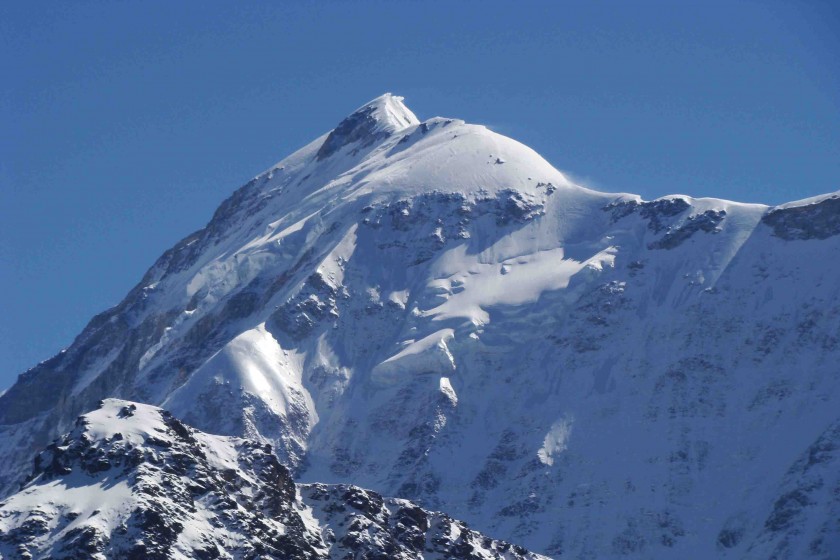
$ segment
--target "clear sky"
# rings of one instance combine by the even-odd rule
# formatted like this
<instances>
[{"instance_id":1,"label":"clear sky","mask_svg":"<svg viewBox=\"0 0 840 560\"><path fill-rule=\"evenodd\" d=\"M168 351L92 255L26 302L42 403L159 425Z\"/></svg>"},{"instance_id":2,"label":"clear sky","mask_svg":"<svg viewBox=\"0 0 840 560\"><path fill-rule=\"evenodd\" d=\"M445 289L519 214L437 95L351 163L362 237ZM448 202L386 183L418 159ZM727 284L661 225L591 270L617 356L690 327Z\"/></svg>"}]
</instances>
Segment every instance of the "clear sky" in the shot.
<instances>
[{"instance_id":1,"label":"clear sky","mask_svg":"<svg viewBox=\"0 0 840 560\"><path fill-rule=\"evenodd\" d=\"M600 190L638 193L649 199L674 192L773 204L840 189L840 9L835 1L727 1L433 2L49 2L10 0L0 3L0 365L0 391L10 385L20 372L68 345L94 314L117 303L163 251L207 221L217 205L239 185L330 128L356 107L387 90L400 95L421 119L441 115L481 123L526 143L579 182Z\"/></svg>"}]
</instances>

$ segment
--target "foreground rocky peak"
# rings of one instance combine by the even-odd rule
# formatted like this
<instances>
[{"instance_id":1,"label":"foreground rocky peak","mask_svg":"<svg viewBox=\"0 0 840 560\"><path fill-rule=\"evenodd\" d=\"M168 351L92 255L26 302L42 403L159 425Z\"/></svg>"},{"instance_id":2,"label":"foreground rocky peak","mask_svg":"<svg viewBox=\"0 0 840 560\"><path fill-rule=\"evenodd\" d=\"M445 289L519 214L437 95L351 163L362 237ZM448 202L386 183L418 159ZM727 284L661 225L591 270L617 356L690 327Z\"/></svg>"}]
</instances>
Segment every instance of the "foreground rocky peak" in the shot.
<instances>
[{"instance_id":1,"label":"foreground rocky peak","mask_svg":"<svg viewBox=\"0 0 840 560\"><path fill-rule=\"evenodd\" d=\"M237 558L318 559L370 558L421 559L543 559L518 546L487 538L446 515L425 510L408 501L383 498L378 494L354 486L317 484L296 486L268 445L245 439L211 436L188 427L162 409L110 398L97 410L79 418L74 429L39 454L29 481L20 492L0 503L0 558L185 559Z\"/></svg>"},{"instance_id":2,"label":"foreground rocky peak","mask_svg":"<svg viewBox=\"0 0 840 560\"><path fill-rule=\"evenodd\" d=\"M597 192L575 185L530 148L478 125L441 117L415 123L388 97L364 106L334 129L247 183L220 206L208 225L168 250L118 306L94 318L67 350L25 373L0 400L0 484L7 494L24 475L34 453L103 398L115 396L163 406L200 430L266 442L301 482L357 484L468 520L476 527L551 555L649 559L682 556L737 558L831 557L839 536L829 513L837 505L836 454L818 451L819 463L809 466L810 449L834 449L840 402L840 270L840 219L836 193L776 207L678 195L647 201L635 195Z\"/></svg>"}]
</instances>

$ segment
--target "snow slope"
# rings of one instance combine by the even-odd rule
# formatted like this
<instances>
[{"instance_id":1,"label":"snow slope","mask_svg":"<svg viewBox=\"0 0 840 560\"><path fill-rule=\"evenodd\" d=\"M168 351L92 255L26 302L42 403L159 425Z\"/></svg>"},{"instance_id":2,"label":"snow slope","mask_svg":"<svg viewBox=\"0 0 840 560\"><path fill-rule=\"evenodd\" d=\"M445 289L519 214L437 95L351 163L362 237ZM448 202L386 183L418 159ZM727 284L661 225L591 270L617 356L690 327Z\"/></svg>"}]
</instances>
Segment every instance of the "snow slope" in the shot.
<instances>
[{"instance_id":1,"label":"snow slope","mask_svg":"<svg viewBox=\"0 0 840 560\"><path fill-rule=\"evenodd\" d=\"M439 117L420 122L398 98L387 94L359 108L334 129L249 182L221 205L206 228L186 238L164 254L120 305L96 317L66 351L26 372L0 400L0 482L10 491L35 451L106 396L162 405L201 430L271 442L281 460L304 482L356 484L464 518L474 526L553 556L613 558L829 558L838 551L836 454L827 452L818 469L801 466L810 449L840 446L833 426L839 421L840 295L840 207L838 193L775 208L678 195L645 202L635 195L599 193L574 185L531 149L482 127ZM802 491L798 482L803 469L819 479Z\"/></svg>"}]
</instances>

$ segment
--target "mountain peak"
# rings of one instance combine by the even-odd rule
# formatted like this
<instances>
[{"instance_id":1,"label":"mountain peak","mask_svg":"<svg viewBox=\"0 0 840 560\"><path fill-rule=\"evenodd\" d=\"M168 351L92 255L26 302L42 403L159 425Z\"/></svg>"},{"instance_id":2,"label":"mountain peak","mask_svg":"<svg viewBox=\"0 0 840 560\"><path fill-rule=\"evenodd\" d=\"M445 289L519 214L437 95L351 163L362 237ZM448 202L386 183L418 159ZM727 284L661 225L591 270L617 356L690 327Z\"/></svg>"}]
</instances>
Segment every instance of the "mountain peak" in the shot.
<instances>
[{"instance_id":1,"label":"mountain peak","mask_svg":"<svg viewBox=\"0 0 840 560\"><path fill-rule=\"evenodd\" d=\"M413 112L404 104L404 98L401 96L396 96L391 93L387 92L365 104L357 109L354 114L363 111L370 110L375 119L385 128L392 132L395 132L411 126L419 124L420 122Z\"/></svg>"},{"instance_id":2,"label":"mountain peak","mask_svg":"<svg viewBox=\"0 0 840 560\"><path fill-rule=\"evenodd\" d=\"M207 226L166 251L119 305L95 317L66 350L28 371L0 400L0 556L51 558L92 556L56 552L90 534L107 546L160 543L165 533L190 546L179 557L418 557L440 537L465 553L431 552L425 558L512 558L509 553L484 554L449 520L397 505L385 513L382 494L415 500L552 556L618 559L691 557L832 558L840 507L834 488L840 487L840 287L834 256L840 252L840 199L831 194L774 208L675 194L649 201L626 193L600 193L577 186L531 148L477 124L440 116L417 122L397 97L385 95L366 103L340 124L244 185L221 205ZM110 395L161 406L171 411L109 399L43 455L26 489L5 500L27 474L34 449L71 426L77 416ZM271 535L312 543L314 554L272 553ZM185 528L171 531L138 526L145 518L178 521ZM280 462L309 486L276 483ZM391 546L408 535L416 553L399 556ZM348 483L382 493L365 499L357 490L319 485ZM373 539L384 546L365 547L358 539ZM131 557L114 547L107 557ZM281 503L280 515L262 515Z\"/></svg>"},{"instance_id":3,"label":"mountain peak","mask_svg":"<svg viewBox=\"0 0 840 560\"><path fill-rule=\"evenodd\" d=\"M345 146L352 144L358 144L357 149L369 146L379 139L387 137L400 130L419 124L419 120L403 102L403 98L386 93L363 105L343 120L329 135L317 154L319 160L327 158Z\"/></svg>"}]
</instances>

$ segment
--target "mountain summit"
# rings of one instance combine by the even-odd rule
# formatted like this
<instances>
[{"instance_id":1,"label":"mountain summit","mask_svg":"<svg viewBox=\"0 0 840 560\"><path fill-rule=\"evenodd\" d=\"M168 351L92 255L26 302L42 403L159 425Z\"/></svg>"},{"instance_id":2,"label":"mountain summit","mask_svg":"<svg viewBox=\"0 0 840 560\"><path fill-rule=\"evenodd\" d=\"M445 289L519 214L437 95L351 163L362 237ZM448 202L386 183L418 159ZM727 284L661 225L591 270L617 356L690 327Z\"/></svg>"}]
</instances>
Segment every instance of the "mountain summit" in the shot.
<instances>
[{"instance_id":1,"label":"mountain summit","mask_svg":"<svg viewBox=\"0 0 840 560\"><path fill-rule=\"evenodd\" d=\"M330 133L318 152L318 160L328 157L347 145L358 144L362 147L368 146L377 140L384 138L405 128L419 124L418 118L403 104L403 98L386 93L361 107L345 119Z\"/></svg>"},{"instance_id":2,"label":"mountain summit","mask_svg":"<svg viewBox=\"0 0 840 560\"><path fill-rule=\"evenodd\" d=\"M647 201L635 195L596 192L574 184L530 148L480 126L440 116L420 122L398 98L387 94L359 108L331 131L251 180L221 205L207 225L166 251L119 305L95 317L67 350L27 371L0 399L0 485L8 494L25 475L34 453L104 398L114 397L161 406L203 431L267 443L301 482L354 484L455 515L481 530L553 556L613 558L829 558L838 551L840 415L840 285L837 281L840 250L839 192L776 207L678 195Z\"/></svg>"}]
</instances>

